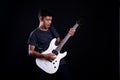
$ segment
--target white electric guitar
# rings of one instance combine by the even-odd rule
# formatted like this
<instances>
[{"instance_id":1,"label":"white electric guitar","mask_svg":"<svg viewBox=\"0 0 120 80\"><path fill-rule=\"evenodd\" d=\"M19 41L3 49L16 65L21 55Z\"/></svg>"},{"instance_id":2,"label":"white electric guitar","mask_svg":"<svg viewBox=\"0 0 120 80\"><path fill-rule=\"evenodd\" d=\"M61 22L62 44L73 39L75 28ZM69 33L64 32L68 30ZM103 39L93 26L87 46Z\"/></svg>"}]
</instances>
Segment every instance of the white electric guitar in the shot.
<instances>
[{"instance_id":1,"label":"white electric guitar","mask_svg":"<svg viewBox=\"0 0 120 80\"><path fill-rule=\"evenodd\" d=\"M52 74L56 72L58 70L59 66L60 60L66 56L67 54L66 50L64 53L60 53L60 49L61 50L63 46L69 38L71 35L69 34L67 34L60 44L57 46L55 45L56 41L56 38L54 38L52 39L48 48L48 49L43 52L42 53L42 54L53 53L57 56L56 57L55 59L51 61L41 58L36 58L36 60L35 60L38 67L42 69L44 71L50 74ZM79 25L78 20L75 25L73 27L75 30Z\"/></svg>"}]
</instances>

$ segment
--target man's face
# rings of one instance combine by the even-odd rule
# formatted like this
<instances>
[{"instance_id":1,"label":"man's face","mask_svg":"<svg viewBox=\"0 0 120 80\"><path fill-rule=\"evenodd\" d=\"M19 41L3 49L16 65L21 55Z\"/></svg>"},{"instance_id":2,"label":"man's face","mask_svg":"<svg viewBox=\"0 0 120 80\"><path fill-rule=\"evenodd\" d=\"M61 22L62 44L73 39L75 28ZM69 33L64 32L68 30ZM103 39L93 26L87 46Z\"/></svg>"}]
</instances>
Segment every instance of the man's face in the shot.
<instances>
[{"instance_id":1,"label":"man's face","mask_svg":"<svg viewBox=\"0 0 120 80\"><path fill-rule=\"evenodd\" d=\"M52 22L52 16L47 16L42 18L43 25L47 28L49 28Z\"/></svg>"}]
</instances>

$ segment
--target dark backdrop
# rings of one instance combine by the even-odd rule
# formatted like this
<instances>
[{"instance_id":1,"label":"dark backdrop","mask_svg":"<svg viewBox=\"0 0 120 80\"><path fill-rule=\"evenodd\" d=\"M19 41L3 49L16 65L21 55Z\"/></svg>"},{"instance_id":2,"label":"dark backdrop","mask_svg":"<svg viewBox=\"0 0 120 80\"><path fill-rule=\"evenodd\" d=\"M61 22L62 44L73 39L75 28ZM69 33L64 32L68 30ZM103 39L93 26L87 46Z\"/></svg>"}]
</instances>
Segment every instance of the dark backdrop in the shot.
<instances>
[{"instance_id":1,"label":"dark backdrop","mask_svg":"<svg viewBox=\"0 0 120 80\"><path fill-rule=\"evenodd\" d=\"M1 65L3 74L7 76L3 78L7 78L8 75L13 75L8 78L13 80L18 78L19 79L23 79L25 78L31 80L32 72L32 67L31 58L28 56L27 47L28 49L27 40L30 33L34 28L38 27L39 22L38 21L37 14L37 10L40 8L46 8L51 9L54 13L53 24L56 28L62 39L66 35L69 28L73 26L75 24L76 20L81 19L81 23L82 25L77 28L75 36L69 39L65 46L63 47L62 51L68 51L68 54L65 59L69 65L73 80L104 80L102 79L110 80L108 79L116 80L117 78L117 69L118 67L116 66L117 62L117 30L118 30L116 26L117 26L118 15L114 6L117 5L114 1L105 2L104 0L96 1L91 0L87 1L82 0L80 1L75 0L73 1L54 1L48 0L50 1L5 1L0 3L1 11L0 9L1 31L1 44L3 44L3 48L1 54L3 54L1 57L3 65ZM16 76L17 78L14 77Z\"/></svg>"}]
</instances>

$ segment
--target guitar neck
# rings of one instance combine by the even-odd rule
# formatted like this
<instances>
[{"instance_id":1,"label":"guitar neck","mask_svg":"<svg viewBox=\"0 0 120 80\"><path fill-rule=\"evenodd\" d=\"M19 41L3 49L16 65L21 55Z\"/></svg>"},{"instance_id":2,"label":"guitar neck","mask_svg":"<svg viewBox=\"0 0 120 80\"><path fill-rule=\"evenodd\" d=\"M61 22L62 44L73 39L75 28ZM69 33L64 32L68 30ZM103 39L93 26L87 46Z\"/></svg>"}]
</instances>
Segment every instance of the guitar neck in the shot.
<instances>
[{"instance_id":1,"label":"guitar neck","mask_svg":"<svg viewBox=\"0 0 120 80\"><path fill-rule=\"evenodd\" d=\"M71 36L68 32L67 34L61 42L56 49L56 51L60 51L64 45ZM73 27L73 29L76 29L79 25L77 22Z\"/></svg>"}]
</instances>

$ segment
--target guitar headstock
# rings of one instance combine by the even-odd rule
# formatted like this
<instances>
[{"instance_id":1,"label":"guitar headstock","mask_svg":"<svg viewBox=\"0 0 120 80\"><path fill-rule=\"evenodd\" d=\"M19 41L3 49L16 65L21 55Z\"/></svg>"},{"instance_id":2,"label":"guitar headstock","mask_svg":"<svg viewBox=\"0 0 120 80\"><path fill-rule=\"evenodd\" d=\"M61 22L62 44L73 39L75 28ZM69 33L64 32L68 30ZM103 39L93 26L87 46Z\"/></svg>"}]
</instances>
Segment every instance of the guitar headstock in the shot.
<instances>
[{"instance_id":1,"label":"guitar headstock","mask_svg":"<svg viewBox=\"0 0 120 80\"><path fill-rule=\"evenodd\" d=\"M76 21L76 25L77 24L81 26L83 25L83 19L80 19Z\"/></svg>"},{"instance_id":2,"label":"guitar headstock","mask_svg":"<svg viewBox=\"0 0 120 80\"><path fill-rule=\"evenodd\" d=\"M76 23L79 24L80 24L80 20L77 20Z\"/></svg>"}]
</instances>

